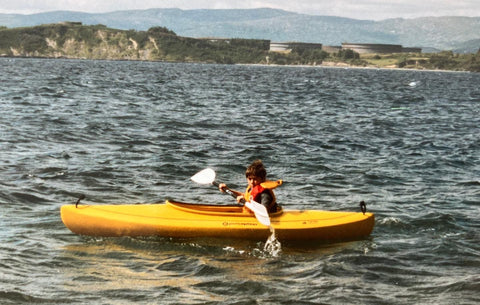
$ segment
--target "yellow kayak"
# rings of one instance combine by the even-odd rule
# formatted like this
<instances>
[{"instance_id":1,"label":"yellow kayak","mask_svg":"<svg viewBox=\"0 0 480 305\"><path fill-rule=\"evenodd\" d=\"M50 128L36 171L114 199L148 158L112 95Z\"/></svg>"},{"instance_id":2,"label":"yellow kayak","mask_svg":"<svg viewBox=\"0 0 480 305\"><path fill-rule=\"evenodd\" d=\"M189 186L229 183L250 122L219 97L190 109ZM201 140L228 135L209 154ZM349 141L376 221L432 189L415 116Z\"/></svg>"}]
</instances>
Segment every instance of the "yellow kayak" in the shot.
<instances>
[{"instance_id":1,"label":"yellow kayak","mask_svg":"<svg viewBox=\"0 0 480 305\"><path fill-rule=\"evenodd\" d=\"M196 204L184 203L167 200L164 204L89 205L65 205L61 207L61 217L64 224L73 232L81 235L111 237L128 236L156 236L181 238L204 237L237 238L255 240L265 240L270 234L269 228L258 222L253 213L244 210L241 206ZM278 239L287 241L330 240L337 240L356 239L368 236L372 232L374 225L374 217L373 213L327 211L313 210L282 210L270 215L271 225L275 230Z\"/></svg>"}]
</instances>

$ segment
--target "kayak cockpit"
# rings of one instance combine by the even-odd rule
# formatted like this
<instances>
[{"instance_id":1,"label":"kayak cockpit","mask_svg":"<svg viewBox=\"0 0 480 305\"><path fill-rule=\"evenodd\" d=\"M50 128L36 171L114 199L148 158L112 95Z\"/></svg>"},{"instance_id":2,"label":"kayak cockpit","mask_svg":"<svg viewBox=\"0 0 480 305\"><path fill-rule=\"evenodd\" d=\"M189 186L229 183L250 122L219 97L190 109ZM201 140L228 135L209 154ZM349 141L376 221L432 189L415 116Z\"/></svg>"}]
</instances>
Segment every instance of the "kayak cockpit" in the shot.
<instances>
[{"instance_id":1,"label":"kayak cockpit","mask_svg":"<svg viewBox=\"0 0 480 305\"><path fill-rule=\"evenodd\" d=\"M174 208L189 213L204 214L208 215L225 216L247 216L251 217L252 213L244 208L243 206L237 205L223 205L201 204L196 204L179 202L171 200L166 200L166 205ZM269 214L270 217L275 217L281 215L284 211L280 208L277 212Z\"/></svg>"}]
</instances>

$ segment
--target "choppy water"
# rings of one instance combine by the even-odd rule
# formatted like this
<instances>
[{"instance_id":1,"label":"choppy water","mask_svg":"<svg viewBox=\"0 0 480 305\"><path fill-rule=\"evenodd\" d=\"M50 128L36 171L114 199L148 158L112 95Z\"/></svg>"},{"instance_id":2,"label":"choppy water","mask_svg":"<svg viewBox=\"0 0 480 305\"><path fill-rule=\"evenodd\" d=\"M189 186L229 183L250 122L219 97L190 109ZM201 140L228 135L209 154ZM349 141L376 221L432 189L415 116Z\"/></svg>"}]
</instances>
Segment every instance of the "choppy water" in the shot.
<instances>
[{"instance_id":1,"label":"choppy water","mask_svg":"<svg viewBox=\"0 0 480 305\"><path fill-rule=\"evenodd\" d=\"M480 302L480 74L406 71L209 65L127 62L12 59L0 60L0 303L171 304L474 304ZM368 209L376 214L376 225L372 237L359 241L294 247L283 244L280 255L273 257L263 251L263 244L229 240L108 239L79 237L66 229L59 218L59 206L74 202L77 196L85 193L88 202L101 203L157 202L170 198L190 202L231 203L230 199L212 188L193 185L188 178L205 167L214 167L219 180L237 188L244 188L244 169L254 158L261 158L268 168L270 178L286 180L276 193L284 208L301 209L357 210L359 200L366 200Z\"/></svg>"}]
</instances>

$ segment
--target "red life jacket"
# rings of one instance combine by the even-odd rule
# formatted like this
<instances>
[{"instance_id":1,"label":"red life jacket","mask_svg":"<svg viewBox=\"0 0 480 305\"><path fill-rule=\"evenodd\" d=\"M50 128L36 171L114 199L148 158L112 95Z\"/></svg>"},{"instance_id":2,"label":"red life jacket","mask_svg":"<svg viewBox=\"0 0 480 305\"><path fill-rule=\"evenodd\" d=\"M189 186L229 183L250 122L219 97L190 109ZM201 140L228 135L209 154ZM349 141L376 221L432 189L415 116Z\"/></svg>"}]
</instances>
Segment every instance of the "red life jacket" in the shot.
<instances>
[{"instance_id":1,"label":"red life jacket","mask_svg":"<svg viewBox=\"0 0 480 305\"><path fill-rule=\"evenodd\" d=\"M244 199L247 201L253 200L259 203L261 203L261 195L264 191L268 191L271 195L272 197L272 201L267 209L269 210L276 205L276 198L273 191L272 190L282 184L282 180L279 180L275 181L267 181L260 183L262 184L257 185L252 188L248 186L244 194Z\"/></svg>"}]
</instances>

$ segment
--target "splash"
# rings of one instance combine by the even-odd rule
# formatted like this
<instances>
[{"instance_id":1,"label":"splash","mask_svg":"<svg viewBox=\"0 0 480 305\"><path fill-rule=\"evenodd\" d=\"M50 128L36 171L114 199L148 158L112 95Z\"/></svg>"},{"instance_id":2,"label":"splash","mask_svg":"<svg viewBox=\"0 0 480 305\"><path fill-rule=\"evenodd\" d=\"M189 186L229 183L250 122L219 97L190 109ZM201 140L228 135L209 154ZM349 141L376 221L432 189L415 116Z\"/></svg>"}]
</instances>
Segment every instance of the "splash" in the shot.
<instances>
[{"instance_id":1,"label":"splash","mask_svg":"<svg viewBox=\"0 0 480 305\"><path fill-rule=\"evenodd\" d=\"M270 231L271 233L265 244L263 251L273 257L278 257L281 252L281 244L277 239L275 233L275 229L271 226L269 226Z\"/></svg>"}]
</instances>

